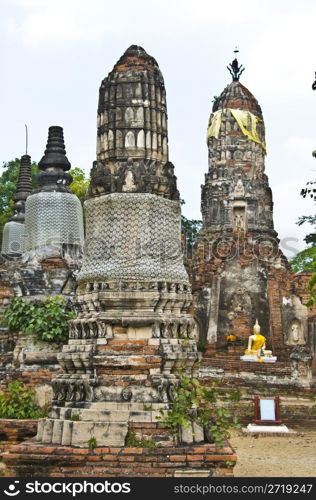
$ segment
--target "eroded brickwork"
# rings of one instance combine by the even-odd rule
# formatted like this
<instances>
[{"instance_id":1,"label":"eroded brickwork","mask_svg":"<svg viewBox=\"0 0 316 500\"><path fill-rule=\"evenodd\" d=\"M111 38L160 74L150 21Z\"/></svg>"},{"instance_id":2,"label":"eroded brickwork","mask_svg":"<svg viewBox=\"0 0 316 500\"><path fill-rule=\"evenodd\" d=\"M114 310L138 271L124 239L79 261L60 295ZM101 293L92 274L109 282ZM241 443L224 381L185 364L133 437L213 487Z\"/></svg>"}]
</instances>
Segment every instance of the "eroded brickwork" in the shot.
<instances>
[{"instance_id":1,"label":"eroded brickwork","mask_svg":"<svg viewBox=\"0 0 316 500\"><path fill-rule=\"evenodd\" d=\"M242 349L246 349L247 340L257 319L261 327L261 333L267 338L267 346L277 357L277 364L268 365L262 370L271 373L271 382L275 373L282 372L281 363L285 364L287 373L283 374L288 383L307 385L312 384L312 361L314 353L314 335L311 325L315 311L306 309L308 273L295 276L290 270L286 259L279 248L277 236L273 224L273 208L272 195L264 165L266 151L263 115L257 100L239 81L235 74L233 81L215 101L209 122L208 137L209 167L202 190L202 203L203 226L198 238L190 267L195 303L195 314L200 330L200 337L206 344L203 373L218 366L230 373L249 372L257 373L257 368L240 360ZM226 337L230 334L236 335L238 348L227 350ZM225 360L220 358L222 350L231 355ZM238 65L236 59L233 64Z\"/></svg>"}]
</instances>

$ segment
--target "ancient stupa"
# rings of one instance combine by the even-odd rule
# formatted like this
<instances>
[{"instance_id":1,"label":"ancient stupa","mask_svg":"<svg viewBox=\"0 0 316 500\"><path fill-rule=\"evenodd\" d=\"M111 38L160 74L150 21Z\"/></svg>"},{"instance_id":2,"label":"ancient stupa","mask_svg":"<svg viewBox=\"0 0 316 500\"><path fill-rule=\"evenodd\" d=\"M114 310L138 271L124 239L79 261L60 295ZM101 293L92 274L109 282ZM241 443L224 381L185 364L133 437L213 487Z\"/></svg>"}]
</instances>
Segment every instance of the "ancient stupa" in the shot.
<instances>
[{"instance_id":1,"label":"ancient stupa","mask_svg":"<svg viewBox=\"0 0 316 500\"><path fill-rule=\"evenodd\" d=\"M167 110L164 82L157 62L140 47L132 45L124 54L101 84L99 95L97 159L93 166L90 190L85 204L86 220L86 239L82 267L79 273L75 305L78 315L70 322L69 341L58 358L63 371L53 379L53 407L49 417L40 421L36 441L19 447L19 458L10 461L10 453L5 460L15 473L49 474L60 473L123 476L129 475L164 476L182 475L183 470L196 475L231 474L224 460L237 460L229 445L218 455L213 444L204 444L204 430L195 426L185 432L184 441L180 442L156 420L160 410L167 410L172 402L180 371L189 376L198 373L200 355L197 351L195 325L191 312L192 298L188 276L184 267L180 237L180 204L173 164L168 161ZM153 450L126 447L131 431L139 438L152 440L161 447ZM94 448L93 456L100 457L89 461L89 456L78 452L78 448ZM60 453L64 453L67 446L67 465Z\"/></svg>"},{"instance_id":2,"label":"ancient stupa","mask_svg":"<svg viewBox=\"0 0 316 500\"><path fill-rule=\"evenodd\" d=\"M12 208L13 208L14 214L5 225L3 231L2 247L1 252L4 255L12 255L17 256L23 254L25 231L25 201L32 191L31 172L31 157L26 154L21 157L21 162L16 191L13 199L15 203Z\"/></svg>"},{"instance_id":3,"label":"ancient stupa","mask_svg":"<svg viewBox=\"0 0 316 500\"><path fill-rule=\"evenodd\" d=\"M82 253L84 236L82 208L79 199L70 191L69 186L73 178L67 172L72 167L66 156L62 126L50 126L47 144L44 155L38 164L39 169L43 171L36 177L40 188L29 195L26 203L25 226L25 242L23 262L41 261L47 258L58 256L67 259L75 266Z\"/></svg>"},{"instance_id":4,"label":"ancient stupa","mask_svg":"<svg viewBox=\"0 0 316 500\"><path fill-rule=\"evenodd\" d=\"M308 346L307 308L303 305L296 290L296 280L280 248L273 222L273 208L272 193L265 170L266 143L264 122L261 108L256 98L240 81L240 76L244 69L235 58L228 68L233 80L214 101L207 132L208 160L208 170L202 190L201 208L203 219L203 226L198 238L194 261L194 269L192 278L196 306L195 310L201 337L206 343L206 358L211 357L225 346L228 335L234 335L240 343L240 355L244 350L257 318L261 326L262 334L267 338L267 349L272 350L280 363L295 359L308 363L305 367L305 380L298 383L310 384L310 355L305 352ZM213 366L211 359L204 359L205 371ZM226 357L221 366L228 372L230 367ZM247 369L236 361L233 370ZM285 366L282 377L291 366Z\"/></svg>"}]
</instances>

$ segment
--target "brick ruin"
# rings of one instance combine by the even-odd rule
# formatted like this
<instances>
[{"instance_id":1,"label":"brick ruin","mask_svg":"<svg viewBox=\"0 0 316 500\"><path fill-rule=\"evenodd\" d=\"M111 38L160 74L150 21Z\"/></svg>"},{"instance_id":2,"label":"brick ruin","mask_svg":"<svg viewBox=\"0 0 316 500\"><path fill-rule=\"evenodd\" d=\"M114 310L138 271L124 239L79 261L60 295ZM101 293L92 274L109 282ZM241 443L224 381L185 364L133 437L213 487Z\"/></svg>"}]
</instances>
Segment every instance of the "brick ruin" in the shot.
<instances>
[{"instance_id":1,"label":"brick ruin","mask_svg":"<svg viewBox=\"0 0 316 500\"><path fill-rule=\"evenodd\" d=\"M235 462L236 456L228 444L218 453L213 444L209 444L203 429L195 424L179 436L174 436L155 419L172 404L179 377L178 370L190 376L197 375L201 356L197 349L195 323L191 315L192 303L191 286L184 266L181 246L180 203L173 166L168 157L167 113L164 81L157 62L140 47L131 45L101 84L99 96L97 159L93 166L90 189L85 203L86 221L86 237L82 263L77 278L77 289L73 304L78 316L69 325L69 341L58 355L61 371L52 379L53 395L52 408L47 418L40 420L35 441L13 448L3 456L10 474L55 475L101 474L108 476L177 476L200 468L198 475L230 475L232 470L225 461ZM140 450L125 446L127 436L131 431L160 445L158 449ZM96 442L95 451L88 450L91 438Z\"/></svg>"},{"instance_id":2,"label":"brick ruin","mask_svg":"<svg viewBox=\"0 0 316 500\"><path fill-rule=\"evenodd\" d=\"M65 346L38 344L21 332L13 336L4 328L0 328L0 387L15 377L36 388L42 403L52 400L52 408L47 418L40 420L36 439L10 449L4 456L8 475L94 476L127 476L232 475L232 470L225 462L235 463L236 457L228 442L220 452L206 440L203 429L195 426L177 438L155 420L161 410L171 406L180 368L188 375L199 376L204 384L220 378L222 385L249 390L261 383L273 390L313 392L315 328L315 308L308 310L304 305L309 272L294 276L280 248L274 227L272 195L264 169L266 147L262 111L256 99L238 80L242 70L235 59L230 68L234 80L215 101L208 128L209 169L202 190L203 226L188 264L189 277L184 267L180 234L180 203L173 163L169 162L166 96L163 78L156 61L140 47L131 45L100 85L98 109L96 160L93 164L90 187L85 205L86 231L84 249L81 205L69 189L70 177L61 127L50 127L46 152L40 163L39 191L24 195L25 217L21 217L23 252L12 247L9 236L0 262L1 308L10 296L23 296L27 300L61 294L70 298L77 317L69 322L69 340ZM252 363L240 359L257 318L268 346L277 357L277 363ZM130 448L126 446L126 437L131 431L160 445L158 449ZM197 339L206 344L203 356L197 350ZM227 334L235 334L238 342L227 345ZM91 437L98 443L93 451L87 448ZM27 178L25 158L21 168ZM6 429L10 441L10 426L7 422Z\"/></svg>"},{"instance_id":3,"label":"brick ruin","mask_svg":"<svg viewBox=\"0 0 316 500\"><path fill-rule=\"evenodd\" d=\"M279 241L273 225L273 209L272 194L265 171L264 162L266 151L264 121L259 103L246 87L240 83L239 77L243 69L235 59L230 67L233 80L215 100L209 122L207 139L209 166L202 189L201 209L203 218L203 227L199 234L191 264L191 279L195 301L195 316L199 326L200 337L206 344L202 372L205 377L222 373L224 378L237 379L244 378L245 382L262 380L267 383L310 388L313 384L312 362L315 342L314 323L315 307L308 310L303 304L306 299L306 288L310 273L295 275L291 272L287 260L279 248ZM261 327L261 332L267 339L267 346L277 357L278 363L258 366L240 359L257 318ZM227 348L226 337L233 334L238 340Z\"/></svg>"},{"instance_id":4,"label":"brick ruin","mask_svg":"<svg viewBox=\"0 0 316 500\"><path fill-rule=\"evenodd\" d=\"M71 166L66 156L62 127L50 127L46 152L38 165L41 172L38 176L39 189L31 193L31 157L25 154L21 159L21 168L15 198L18 211L5 226L0 263L0 312L2 313L10 297L24 297L25 301L43 300L47 297L61 295L67 298L74 296L76 284L75 273L81 265L82 252L84 236L82 208L79 199L68 189L72 178L67 172ZM18 378L37 388L39 400L43 405L51 400L52 394L50 382L53 374L59 369L57 355L61 348L58 344L47 344L47 342L34 342L34 337L21 332L13 335L2 325L0 329L0 387L5 386L13 378Z\"/></svg>"}]
</instances>

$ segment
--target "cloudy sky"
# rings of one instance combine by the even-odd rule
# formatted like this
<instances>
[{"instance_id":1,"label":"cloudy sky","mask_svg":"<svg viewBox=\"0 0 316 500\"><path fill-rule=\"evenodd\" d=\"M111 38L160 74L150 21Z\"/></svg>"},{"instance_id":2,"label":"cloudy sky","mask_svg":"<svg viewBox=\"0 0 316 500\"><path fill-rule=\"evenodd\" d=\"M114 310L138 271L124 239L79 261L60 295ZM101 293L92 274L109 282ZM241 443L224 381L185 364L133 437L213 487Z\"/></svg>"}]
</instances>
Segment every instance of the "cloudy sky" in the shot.
<instances>
[{"instance_id":1,"label":"cloudy sky","mask_svg":"<svg viewBox=\"0 0 316 500\"><path fill-rule=\"evenodd\" d=\"M55 124L64 127L67 155L73 166L78 166L89 172L95 157L96 131L96 113L99 84L129 45L138 44L156 58L164 75L168 100L170 160L175 164L181 196L186 202L183 213L190 218L200 218L200 189L207 167L206 129L214 95L218 95L231 80L226 67L233 57L233 50L238 44L240 61L246 68L240 81L255 95L262 107L265 121L268 151L266 169L274 195L274 219L283 250L289 256L304 247L303 237L309 230L308 226L299 228L295 223L299 215L314 213L314 203L299 196L300 189L309 180L315 177L316 161L311 154L316 147L316 92L311 89L316 68L315 53L315 32L316 4L314 0L264 0L226 0L222 2L211 0L119 0L0 0L0 64L1 70L0 91L0 163L25 154L25 122L29 129L29 153L34 161L39 161L45 149L48 127Z\"/></svg>"}]
</instances>

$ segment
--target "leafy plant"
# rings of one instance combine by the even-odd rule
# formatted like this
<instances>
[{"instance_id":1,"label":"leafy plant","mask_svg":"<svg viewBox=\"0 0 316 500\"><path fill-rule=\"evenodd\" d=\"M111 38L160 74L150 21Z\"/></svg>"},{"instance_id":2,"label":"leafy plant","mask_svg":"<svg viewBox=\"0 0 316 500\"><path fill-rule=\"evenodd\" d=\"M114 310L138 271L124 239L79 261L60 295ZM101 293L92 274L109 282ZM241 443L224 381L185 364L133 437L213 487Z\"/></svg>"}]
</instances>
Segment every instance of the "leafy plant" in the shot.
<instances>
[{"instance_id":1,"label":"leafy plant","mask_svg":"<svg viewBox=\"0 0 316 500\"><path fill-rule=\"evenodd\" d=\"M229 394L229 399L234 402L239 402L241 399L241 393L239 389L233 389Z\"/></svg>"},{"instance_id":2,"label":"leafy plant","mask_svg":"<svg viewBox=\"0 0 316 500\"><path fill-rule=\"evenodd\" d=\"M158 448L160 445L151 440L142 438L140 440L136 438L136 434L134 430L129 430L126 437L125 443L127 447L131 447L152 448Z\"/></svg>"},{"instance_id":3,"label":"leafy plant","mask_svg":"<svg viewBox=\"0 0 316 500\"><path fill-rule=\"evenodd\" d=\"M88 441L88 443L87 443L90 450L92 450L96 448L97 446L97 442L96 438L92 436Z\"/></svg>"},{"instance_id":4,"label":"leafy plant","mask_svg":"<svg viewBox=\"0 0 316 500\"><path fill-rule=\"evenodd\" d=\"M171 427L176 435L181 427L188 428L195 422L203 427L208 438L215 443L218 448L222 447L224 439L230 438L229 428L240 428L237 417L231 415L230 411L218 402L219 397L216 381L210 386L202 386L197 378L192 378L184 376L180 378L178 386L174 394L174 400L172 406L168 411L160 410L161 416L157 417L162 422L165 427Z\"/></svg>"},{"instance_id":5,"label":"leafy plant","mask_svg":"<svg viewBox=\"0 0 316 500\"><path fill-rule=\"evenodd\" d=\"M307 303L305 304L307 307L311 307L316 304L316 273L314 273L308 283L307 289L309 293L309 299Z\"/></svg>"},{"instance_id":6,"label":"leafy plant","mask_svg":"<svg viewBox=\"0 0 316 500\"><path fill-rule=\"evenodd\" d=\"M226 460L225 463L227 466L227 467L232 468L235 464L235 462L234 461Z\"/></svg>"},{"instance_id":7,"label":"leafy plant","mask_svg":"<svg viewBox=\"0 0 316 500\"><path fill-rule=\"evenodd\" d=\"M46 413L46 409L39 408L36 403L36 395L35 390L26 387L17 380L8 384L8 388L4 393L0 394L0 418L19 419L35 419L44 417Z\"/></svg>"},{"instance_id":8,"label":"leafy plant","mask_svg":"<svg viewBox=\"0 0 316 500\"><path fill-rule=\"evenodd\" d=\"M80 420L80 416L77 414L75 414L71 416L70 419L72 421L78 421Z\"/></svg>"},{"instance_id":9,"label":"leafy plant","mask_svg":"<svg viewBox=\"0 0 316 500\"><path fill-rule=\"evenodd\" d=\"M21 331L35 335L37 340L52 342L60 342L66 340L68 329L68 320L75 316L75 313L67 310L67 304L64 298L60 296L46 298L43 302L39 301L27 302L19 297L12 298L9 305L4 312L3 319L11 331Z\"/></svg>"}]
</instances>

